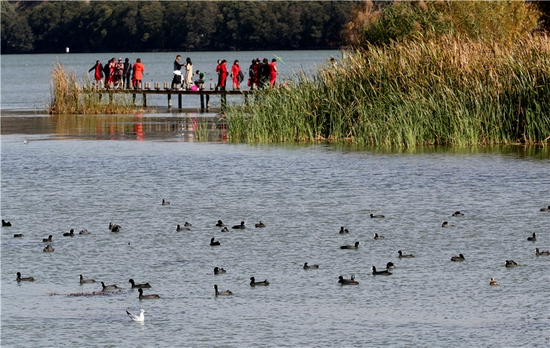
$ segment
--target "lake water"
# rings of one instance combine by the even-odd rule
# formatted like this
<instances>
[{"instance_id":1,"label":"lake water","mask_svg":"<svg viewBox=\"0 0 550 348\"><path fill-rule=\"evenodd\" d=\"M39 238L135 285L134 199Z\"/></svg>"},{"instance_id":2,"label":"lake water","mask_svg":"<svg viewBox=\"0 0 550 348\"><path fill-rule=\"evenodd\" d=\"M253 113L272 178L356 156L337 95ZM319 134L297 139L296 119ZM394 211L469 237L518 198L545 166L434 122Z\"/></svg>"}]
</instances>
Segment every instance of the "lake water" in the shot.
<instances>
[{"instance_id":1,"label":"lake water","mask_svg":"<svg viewBox=\"0 0 550 348\"><path fill-rule=\"evenodd\" d=\"M48 347L71 346L102 347L239 347L256 345L272 347L354 346L427 347L546 347L550 345L550 256L535 256L535 248L550 250L550 212L539 211L550 204L550 153L547 148L514 146L457 148L421 148L410 150L359 149L324 145L254 145L226 143L222 131L212 131L208 141L199 142L194 120L204 114L175 113L120 116L49 116L39 111L42 97L48 98L48 78L39 79L40 91L32 93L33 99L20 100L12 91L39 88L26 82L27 66L48 71L54 55L2 57L1 216L13 225L1 228L1 346L6 347ZM143 293L160 295L160 299L138 300L138 292L131 288L128 278L153 285ZM371 266L383 269L388 261L396 264L391 276L372 276ZM214 224L220 219L230 227L246 220L247 229L224 232ZM147 311L144 325L130 321L125 311L138 313L141 307ZM81 70L93 65L95 55L75 55ZM338 276L355 276L358 286L339 286ZM121 286L123 290L102 294L100 281ZM42 239L52 234L54 253L44 253ZM169 74L174 54L161 54L163 64ZM249 277L271 282L267 287L250 287ZM34 282L16 282L16 272L36 278ZM215 297L213 284L235 295ZM304 63L317 54L294 52L278 56L302 55ZM176 232L176 224L193 223L189 231ZM359 249L342 251L339 247L359 241ZM120 233L109 232L110 221L123 226ZM79 285L79 274L99 282ZM303 263L319 264L319 270L302 270ZM462 252L465 262L451 262L450 258ZM257 53L238 53L237 58L264 56ZM520 266L506 269L505 260L515 260ZM140 54L146 65L157 54ZM416 257L399 260L397 250ZM225 274L213 275L215 266L228 270ZM500 286L488 286L491 276L500 282ZM369 214L385 214L383 219L370 219ZM221 246L209 246L212 237L221 242ZM350 234L338 234L341 225L348 229ZM373 240L374 233L385 236L384 240ZM73 228L77 236L62 236ZM526 241L536 231L537 242ZM442 221L448 221L454 226L441 228ZM465 217L450 216L459 209ZM261 219L267 227L254 228ZM215 61L221 54L206 54ZM77 235L85 227L91 234ZM172 204L160 205L163 198Z\"/></svg>"}]
</instances>

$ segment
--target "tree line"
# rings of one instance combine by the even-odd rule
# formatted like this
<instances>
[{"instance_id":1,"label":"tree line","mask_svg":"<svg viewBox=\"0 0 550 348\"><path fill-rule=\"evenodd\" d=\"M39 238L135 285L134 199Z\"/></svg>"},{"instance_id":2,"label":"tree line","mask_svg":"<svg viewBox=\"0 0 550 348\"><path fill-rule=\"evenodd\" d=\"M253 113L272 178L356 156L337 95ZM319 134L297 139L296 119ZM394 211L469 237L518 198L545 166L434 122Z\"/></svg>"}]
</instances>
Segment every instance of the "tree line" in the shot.
<instances>
[{"instance_id":1,"label":"tree line","mask_svg":"<svg viewBox=\"0 0 550 348\"><path fill-rule=\"evenodd\" d=\"M349 22L353 7L363 1L141 1L1 1L1 54L65 52L65 47L70 47L71 52L89 53L94 52L180 51L259 50L330 49L341 48L343 41L341 33L345 23Z\"/></svg>"}]
</instances>

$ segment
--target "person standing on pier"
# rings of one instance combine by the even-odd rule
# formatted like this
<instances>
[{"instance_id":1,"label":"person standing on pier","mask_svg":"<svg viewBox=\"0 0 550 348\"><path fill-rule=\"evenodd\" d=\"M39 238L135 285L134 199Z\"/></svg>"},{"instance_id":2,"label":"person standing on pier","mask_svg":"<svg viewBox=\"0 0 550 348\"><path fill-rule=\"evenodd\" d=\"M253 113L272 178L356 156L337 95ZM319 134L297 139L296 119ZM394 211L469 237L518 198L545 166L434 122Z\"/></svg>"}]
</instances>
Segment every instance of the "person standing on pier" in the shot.
<instances>
[{"instance_id":1,"label":"person standing on pier","mask_svg":"<svg viewBox=\"0 0 550 348\"><path fill-rule=\"evenodd\" d=\"M138 89L138 87L141 87L143 73L145 69L143 64L141 63L141 59L137 58L135 63L133 67L133 85L134 89Z\"/></svg>"},{"instance_id":2,"label":"person standing on pier","mask_svg":"<svg viewBox=\"0 0 550 348\"><path fill-rule=\"evenodd\" d=\"M182 63L179 63L179 62L181 59L181 55L177 55L173 64L174 65L173 70L181 70L181 68L186 64ZM179 67L180 69L177 68Z\"/></svg>"},{"instance_id":3,"label":"person standing on pier","mask_svg":"<svg viewBox=\"0 0 550 348\"><path fill-rule=\"evenodd\" d=\"M219 77L220 85L219 84L220 90L226 90L226 81L228 73L227 66L227 60L223 59L220 64L219 75L220 73Z\"/></svg>"},{"instance_id":4,"label":"person standing on pier","mask_svg":"<svg viewBox=\"0 0 550 348\"><path fill-rule=\"evenodd\" d=\"M189 56L186 59L185 70L185 74L184 78L185 88L189 90L193 84L193 65L191 60Z\"/></svg>"},{"instance_id":5,"label":"person standing on pier","mask_svg":"<svg viewBox=\"0 0 550 348\"><path fill-rule=\"evenodd\" d=\"M132 66L130 62L129 63L129 58L125 58L123 74L124 78L124 87L125 89L129 89L131 85L130 85Z\"/></svg>"},{"instance_id":6,"label":"person standing on pier","mask_svg":"<svg viewBox=\"0 0 550 348\"><path fill-rule=\"evenodd\" d=\"M242 76L242 72L238 60L235 60L233 65L232 66L231 71L231 75L233 82L233 90L240 90L240 82L243 80L239 78Z\"/></svg>"},{"instance_id":7,"label":"person standing on pier","mask_svg":"<svg viewBox=\"0 0 550 348\"><path fill-rule=\"evenodd\" d=\"M96 89L102 89L103 85L103 81L104 75L103 70L103 66L100 62L100 60L97 60L95 65L87 71L90 72L94 70L95 70L94 74L95 86Z\"/></svg>"},{"instance_id":8,"label":"person standing on pier","mask_svg":"<svg viewBox=\"0 0 550 348\"><path fill-rule=\"evenodd\" d=\"M270 78L269 83L270 81L270 87L273 88L275 84L278 72L276 65L277 60L274 57L269 65L270 67Z\"/></svg>"}]
</instances>

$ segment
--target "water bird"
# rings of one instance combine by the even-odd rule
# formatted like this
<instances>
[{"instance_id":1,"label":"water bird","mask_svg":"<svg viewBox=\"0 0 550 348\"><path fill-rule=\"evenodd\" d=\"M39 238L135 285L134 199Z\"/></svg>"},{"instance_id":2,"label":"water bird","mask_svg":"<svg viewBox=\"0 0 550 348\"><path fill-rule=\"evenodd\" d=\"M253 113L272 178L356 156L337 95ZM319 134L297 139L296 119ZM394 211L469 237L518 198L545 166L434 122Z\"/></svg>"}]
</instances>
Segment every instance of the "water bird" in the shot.
<instances>
[{"instance_id":1,"label":"water bird","mask_svg":"<svg viewBox=\"0 0 550 348\"><path fill-rule=\"evenodd\" d=\"M16 273L17 277L16 280L18 281L16 282L25 281L34 281L34 278L32 277L27 277L23 278L21 277L21 273L19 272Z\"/></svg>"},{"instance_id":2,"label":"water bird","mask_svg":"<svg viewBox=\"0 0 550 348\"><path fill-rule=\"evenodd\" d=\"M23 140L23 144L25 144L25 145L29 143L29 141L25 140Z\"/></svg>"},{"instance_id":3,"label":"water bird","mask_svg":"<svg viewBox=\"0 0 550 348\"><path fill-rule=\"evenodd\" d=\"M132 312L126 311L126 312L130 318L134 321L142 323L144 322L144 313L146 313L147 312L143 309L140 310L140 315L138 316L134 314L130 313Z\"/></svg>"},{"instance_id":4,"label":"water bird","mask_svg":"<svg viewBox=\"0 0 550 348\"><path fill-rule=\"evenodd\" d=\"M2 220L2 227L8 227L12 226L11 222L7 221L6 222L3 218Z\"/></svg>"},{"instance_id":5,"label":"water bird","mask_svg":"<svg viewBox=\"0 0 550 348\"><path fill-rule=\"evenodd\" d=\"M233 226L232 228L235 229L245 229L245 221L240 221L242 222L238 225Z\"/></svg>"},{"instance_id":6,"label":"water bird","mask_svg":"<svg viewBox=\"0 0 550 348\"><path fill-rule=\"evenodd\" d=\"M83 229L78 233L81 235L88 235L91 233L85 228Z\"/></svg>"},{"instance_id":7,"label":"water bird","mask_svg":"<svg viewBox=\"0 0 550 348\"><path fill-rule=\"evenodd\" d=\"M464 261L465 259L463 255L464 254L459 254L459 256L455 256L451 257L451 261L455 261L456 262L460 261Z\"/></svg>"},{"instance_id":8,"label":"water bird","mask_svg":"<svg viewBox=\"0 0 550 348\"><path fill-rule=\"evenodd\" d=\"M215 295L217 296L221 295L222 296L234 295L233 294L230 290L222 291L218 291L218 287L216 284L213 286L215 290Z\"/></svg>"},{"instance_id":9,"label":"water bird","mask_svg":"<svg viewBox=\"0 0 550 348\"><path fill-rule=\"evenodd\" d=\"M42 241L42 242L49 243L53 242L53 236L51 235L50 234L48 238L44 238Z\"/></svg>"},{"instance_id":10,"label":"water bird","mask_svg":"<svg viewBox=\"0 0 550 348\"><path fill-rule=\"evenodd\" d=\"M374 235L374 239L376 240L380 240L385 239L385 237L381 235L378 235L376 232Z\"/></svg>"},{"instance_id":11,"label":"water bird","mask_svg":"<svg viewBox=\"0 0 550 348\"><path fill-rule=\"evenodd\" d=\"M14 238L20 238L25 236L22 234L14 234Z\"/></svg>"},{"instance_id":12,"label":"water bird","mask_svg":"<svg viewBox=\"0 0 550 348\"><path fill-rule=\"evenodd\" d=\"M344 276L339 276L339 278L338 283L342 285L357 285L359 284L358 281L357 282L352 274L351 279L346 279L342 277Z\"/></svg>"},{"instance_id":13,"label":"water bird","mask_svg":"<svg viewBox=\"0 0 550 348\"><path fill-rule=\"evenodd\" d=\"M457 211L453 213L452 216L455 217L462 217L465 215L459 211Z\"/></svg>"},{"instance_id":14,"label":"water bird","mask_svg":"<svg viewBox=\"0 0 550 348\"><path fill-rule=\"evenodd\" d=\"M185 227L192 227L192 224L186 221L184 224Z\"/></svg>"},{"instance_id":15,"label":"water bird","mask_svg":"<svg viewBox=\"0 0 550 348\"><path fill-rule=\"evenodd\" d=\"M519 265L514 261L512 260L506 260L505 266L508 267L514 267Z\"/></svg>"},{"instance_id":16,"label":"water bird","mask_svg":"<svg viewBox=\"0 0 550 348\"><path fill-rule=\"evenodd\" d=\"M316 264L312 265L308 265L307 261L306 263L305 261L303 268L304 270L311 269L318 269L319 267L320 266Z\"/></svg>"},{"instance_id":17,"label":"water bird","mask_svg":"<svg viewBox=\"0 0 550 348\"><path fill-rule=\"evenodd\" d=\"M358 247L360 243L357 240L354 245L346 245L340 246L340 249L358 249Z\"/></svg>"},{"instance_id":18,"label":"water bird","mask_svg":"<svg viewBox=\"0 0 550 348\"><path fill-rule=\"evenodd\" d=\"M223 227L221 231L219 232L229 232L229 229L227 227Z\"/></svg>"},{"instance_id":19,"label":"water bird","mask_svg":"<svg viewBox=\"0 0 550 348\"><path fill-rule=\"evenodd\" d=\"M443 229L444 228L454 226L454 225L448 223L448 221L444 221L442 224Z\"/></svg>"},{"instance_id":20,"label":"water bird","mask_svg":"<svg viewBox=\"0 0 550 348\"><path fill-rule=\"evenodd\" d=\"M256 282L255 279L255 277L251 277L250 280L250 286L268 286L269 284L268 280L266 279L263 281Z\"/></svg>"},{"instance_id":21,"label":"water bird","mask_svg":"<svg viewBox=\"0 0 550 348\"><path fill-rule=\"evenodd\" d=\"M70 237L74 236L74 229L71 229L70 232L67 232L63 233L63 236L72 236Z\"/></svg>"},{"instance_id":22,"label":"water bird","mask_svg":"<svg viewBox=\"0 0 550 348\"><path fill-rule=\"evenodd\" d=\"M215 241L215 240L214 236L212 239L211 237L210 245L213 246L218 246L222 244L219 241Z\"/></svg>"},{"instance_id":23,"label":"water bird","mask_svg":"<svg viewBox=\"0 0 550 348\"><path fill-rule=\"evenodd\" d=\"M539 248L537 248L535 249L536 253L536 256L548 256L550 255L550 251L539 251Z\"/></svg>"},{"instance_id":24,"label":"water bird","mask_svg":"<svg viewBox=\"0 0 550 348\"><path fill-rule=\"evenodd\" d=\"M54 248L49 244L43 249L43 252L54 252Z\"/></svg>"},{"instance_id":25,"label":"water bird","mask_svg":"<svg viewBox=\"0 0 550 348\"><path fill-rule=\"evenodd\" d=\"M131 282L132 288L151 288L151 285L149 283L135 284L135 283L133 279L129 279L130 284Z\"/></svg>"},{"instance_id":26,"label":"water bird","mask_svg":"<svg viewBox=\"0 0 550 348\"><path fill-rule=\"evenodd\" d=\"M109 230L112 232L119 232L121 230L121 226L117 224L115 224L112 222L110 222L109 226Z\"/></svg>"},{"instance_id":27,"label":"water bird","mask_svg":"<svg viewBox=\"0 0 550 348\"><path fill-rule=\"evenodd\" d=\"M400 258L414 258L414 255L410 254L404 255L400 249L398 252L399 255L397 256Z\"/></svg>"},{"instance_id":28,"label":"water bird","mask_svg":"<svg viewBox=\"0 0 550 348\"><path fill-rule=\"evenodd\" d=\"M261 228L265 227L265 224L261 221L258 222L260 223L255 224L256 229L257 228Z\"/></svg>"},{"instance_id":29,"label":"water bird","mask_svg":"<svg viewBox=\"0 0 550 348\"><path fill-rule=\"evenodd\" d=\"M226 271L224 268L215 267L214 269L214 273L215 275L219 274L223 274L227 272Z\"/></svg>"},{"instance_id":30,"label":"water bird","mask_svg":"<svg viewBox=\"0 0 550 348\"><path fill-rule=\"evenodd\" d=\"M375 266L372 266L372 274L375 275L391 275L392 273L387 270L377 271Z\"/></svg>"},{"instance_id":31,"label":"water bird","mask_svg":"<svg viewBox=\"0 0 550 348\"><path fill-rule=\"evenodd\" d=\"M349 230L344 228L343 225L340 229L339 233L341 234L345 234L349 233Z\"/></svg>"},{"instance_id":32,"label":"water bird","mask_svg":"<svg viewBox=\"0 0 550 348\"><path fill-rule=\"evenodd\" d=\"M170 205L170 202L169 202L164 199L162 199L162 201L161 205L165 206L166 205Z\"/></svg>"},{"instance_id":33,"label":"water bird","mask_svg":"<svg viewBox=\"0 0 550 348\"><path fill-rule=\"evenodd\" d=\"M223 227L225 226L223 222L221 221L223 220L218 220L218 221L215 226L218 227Z\"/></svg>"},{"instance_id":34,"label":"water bird","mask_svg":"<svg viewBox=\"0 0 550 348\"><path fill-rule=\"evenodd\" d=\"M550 212L550 206L542 208L541 207L540 211L549 212Z\"/></svg>"},{"instance_id":35,"label":"water bird","mask_svg":"<svg viewBox=\"0 0 550 348\"><path fill-rule=\"evenodd\" d=\"M499 285L499 282L496 281L494 277L492 277L489 283L489 285L494 286Z\"/></svg>"},{"instance_id":36,"label":"water bird","mask_svg":"<svg viewBox=\"0 0 550 348\"><path fill-rule=\"evenodd\" d=\"M101 282L102 288L103 291L108 290L115 290L120 288L116 285L115 284L111 285L105 285L103 281Z\"/></svg>"},{"instance_id":37,"label":"water bird","mask_svg":"<svg viewBox=\"0 0 550 348\"><path fill-rule=\"evenodd\" d=\"M375 215L371 213L370 216L372 218L385 218L385 216L380 214L379 215Z\"/></svg>"},{"instance_id":38,"label":"water bird","mask_svg":"<svg viewBox=\"0 0 550 348\"><path fill-rule=\"evenodd\" d=\"M183 227L178 224L177 223L176 231L187 231L191 229L187 227Z\"/></svg>"},{"instance_id":39,"label":"water bird","mask_svg":"<svg viewBox=\"0 0 550 348\"><path fill-rule=\"evenodd\" d=\"M533 233L532 237L528 237L527 240L530 241L534 241L532 242L536 241L536 233Z\"/></svg>"},{"instance_id":40,"label":"water bird","mask_svg":"<svg viewBox=\"0 0 550 348\"><path fill-rule=\"evenodd\" d=\"M142 288L138 288L139 295L138 297L140 300L145 299L156 299L160 298L160 296L156 294L153 294L143 295L143 290Z\"/></svg>"},{"instance_id":41,"label":"water bird","mask_svg":"<svg viewBox=\"0 0 550 348\"><path fill-rule=\"evenodd\" d=\"M79 275L79 282L80 284L91 283L95 283L95 280L93 279L83 279L85 278L81 275Z\"/></svg>"},{"instance_id":42,"label":"water bird","mask_svg":"<svg viewBox=\"0 0 550 348\"><path fill-rule=\"evenodd\" d=\"M388 262L386 268L387 269L394 269L395 267L395 266L392 262Z\"/></svg>"}]
</instances>

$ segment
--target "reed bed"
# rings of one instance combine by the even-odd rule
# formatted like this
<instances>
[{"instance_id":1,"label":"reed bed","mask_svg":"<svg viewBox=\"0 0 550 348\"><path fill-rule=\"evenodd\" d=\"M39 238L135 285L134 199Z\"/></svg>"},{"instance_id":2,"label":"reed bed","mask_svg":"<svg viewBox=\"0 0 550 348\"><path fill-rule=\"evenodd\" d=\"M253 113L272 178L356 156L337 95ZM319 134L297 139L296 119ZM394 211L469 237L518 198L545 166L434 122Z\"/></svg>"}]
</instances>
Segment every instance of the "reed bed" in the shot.
<instances>
[{"instance_id":1,"label":"reed bed","mask_svg":"<svg viewBox=\"0 0 550 348\"><path fill-rule=\"evenodd\" d=\"M51 91L49 113L52 114L113 114L134 113L136 108L130 95L113 95L112 98L102 98L100 94L91 89L82 89L74 71L67 71L60 62L56 62L51 73ZM89 79L84 82L84 85L90 85Z\"/></svg>"},{"instance_id":2,"label":"reed bed","mask_svg":"<svg viewBox=\"0 0 550 348\"><path fill-rule=\"evenodd\" d=\"M459 40L449 37L423 41L395 43L349 53L343 52L342 60L337 65L321 66L314 77L310 78L301 73L288 87L267 90L253 98L248 106L230 106L227 111L228 137L235 141L263 142L318 141L342 142L388 147L408 147L440 144L458 146L481 144L541 143L547 145L550 140L550 43L546 35L536 35L510 43L490 44L473 40Z\"/></svg>"}]
</instances>

